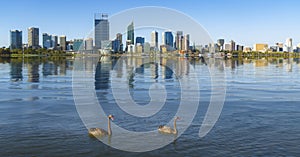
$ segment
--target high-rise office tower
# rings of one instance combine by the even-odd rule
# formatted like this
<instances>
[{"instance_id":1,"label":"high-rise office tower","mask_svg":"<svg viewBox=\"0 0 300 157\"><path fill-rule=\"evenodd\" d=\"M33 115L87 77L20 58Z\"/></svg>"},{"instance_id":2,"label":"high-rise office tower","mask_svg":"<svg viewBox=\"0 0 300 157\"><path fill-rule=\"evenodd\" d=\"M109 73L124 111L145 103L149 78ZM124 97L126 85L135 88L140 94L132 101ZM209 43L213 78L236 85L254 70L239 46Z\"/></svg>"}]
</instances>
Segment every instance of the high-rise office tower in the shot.
<instances>
[{"instance_id":1,"label":"high-rise office tower","mask_svg":"<svg viewBox=\"0 0 300 157\"><path fill-rule=\"evenodd\" d=\"M171 31L167 31L165 32L164 33L164 45L166 45L170 47L171 49L173 46L173 35Z\"/></svg>"},{"instance_id":2,"label":"high-rise office tower","mask_svg":"<svg viewBox=\"0 0 300 157\"><path fill-rule=\"evenodd\" d=\"M122 34L121 33L117 33L116 35L116 39L120 41L121 44L122 42Z\"/></svg>"},{"instance_id":3,"label":"high-rise office tower","mask_svg":"<svg viewBox=\"0 0 300 157\"><path fill-rule=\"evenodd\" d=\"M43 48L47 49L51 47L52 47L52 36L47 33L43 33L42 35L43 45L42 43Z\"/></svg>"},{"instance_id":4,"label":"high-rise office tower","mask_svg":"<svg viewBox=\"0 0 300 157\"><path fill-rule=\"evenodd\" d=\"M151 34L151 47L155 47L153 48L158 49L158 32L156 31L152 31Z\"/></svg>"},{"instance_id":5,"label":"high-rise office tower","mask_svg":"<svg viewBox=\"0 0 300 157\"><path fill-rule=\"evenodd\" d=\"M231 51L235 51L236 45L235 47L236 43L232 40L230 42L230 47L231 45L230 50Z\"/></svg>"},{"instance_id":6,"label":"high-rise office tower","mask_svg":"<svg viewBox=\"0 0 300 157\"><path fill-rule=\"evenodd\" d=\"M31 48L35 49L39 48L39 28L31 27L29 28L28 29L28 46Z\"/></svg>"},{"instance_id":7,"label":"high-rise office tower","mask_svg":"<svg viewBox=\"0 0 300 157\"><path fill-rule=\"evenodd\" d=\"M136 37L136 43L135 41L136 44L141 43L139 44L144 45L145 42L145 38L143 37Z\"/></svg>"},{"instance_id":8,"label":"high-rise office tower","mask_svg":"<svg viewBox=\"0 0 300 157\"><path fill-rule=\"evenodd\" d=\"M162 39L162 44L160 45L165 45L165 32L162 32L162 36L161 41Z\"/></svg>"},{"instance_id":9,"label":"high-rise office tower","mask_svg":"<svg viewBox=\"0 0 300 157\"><path fill-rule=\"evenodd\" d=\"M54 35L53 34L51 38L52 42L52 46L55 50L57 48L58 42L58 36Z\"/></svg>"},{"instance_id":10,"label":"high-rise office tower","mask_svg":"<svg viewBox=\"0 0 300 157\"><path fill-rule=\"evenodd\" d=\"M10 47L11 51L13 49L21 49L22 47L22 31L18 30L11 30L10 33Z\"/></svg>"},{"instance_id":11,"label":"high-rise office tower","mask_svg":"<svg viewBox=\"0 0 300 157\"><path fill-rule=\"evenodd\" d=\"M122 37L123 37L121 33L117 33L116 36L116 40L118 40L120 45L119 46L119 50L117 51L122 52L123 50L123 42Z\"/></svg>"},{"instance_id":12,"label":"high-rise office tower","mask_svg":"<svg viewBox=\"0 0 300 157\"><path fill-rule=\"evenodd\" d=\"M44 33L43 32L42 37L43 45L42 43L43 48L48 49L50 48L57 49L58 41L58 36L54 35L51 35L47 33Z\"/></svg>"},{"instance_id":13,"label":"high-rise office tower","mask_svg":"<svg viewBox=\"0 0 300 157\"><path fill-rule=\"evenodd\" d=\"M91 38L87 38L89 39L86 39L84 44L85 48L85 50L93 50L93 39Z\"/></svg>"},{"instance_id":14,"label":"high-rise office tower","mask_svg":"<svg viewBox=\"0 0 300 157\"><path fill-rule=\"evenodd\" d=\"M183 36L183 32L181 31L177 31L176 34L175 44L175 48L178 50L182 50L183 48L181 47L183 47L182 43L184 42L182 42Z\"/></svg>"},{"instance_id":15,"label":"high-rise office tower","mask_svg":"<svg viewBox=\"0 0 300 157\"><path fill-rule=\"evenodd\" d=\"M185 51L189 51L190 49L190 36L191 35L188 34L184 35L184 43L183 41L184 49Z\"/></svg>"},{"instance_id":16,"label":"high-rise office tower","mask_svg":"<svg viewBox=\"0 0 300 157\"><path fill-rule=\"evenodd\" d=\"M130 43L133 44L134 44L134 25L133 20L129 26L128 24L127 31L127 40L130 40Z\"/></svg>"},{"instance_id":17,"label":"high-rise office tower","mask_svg":"<svg viewBox=\"0 0 300 157\"><path fill-rule=\"evenodd\" d=\"M66 41L66 36L62 35L64 36L60 36L60 44L61 50L65 51L67 46Z\"/></svg>"},{"instance_id":18,"label":"high-rise office tower","mask_svg":"<svg viewBox=\"0 0 300 157\"><path fill-rule=\"evenodd\" d=\"M219 39L218 38L217 43L220 49L220 51L222 51L224 47L225 40L223 39Z\"/></svg>"},{"instance_id":19,"label":"high-rise office tower","mask_svg":"<svg viewBox=\"0 0 300 157\"><path fill-rule=\"evenodd\" d=\"M108 15L106 14L101 14L101 18L96 18L97 14L95 14L95 20L94 18L95 25L94 29L95 29L94 31L95 35L94 33L95 44L95 48L100 49L101 47L101 41L104 41L109 40L109 26Z\"/></svg>"},{"instance_id":20,"label":"high-rise office tower","mask_svg":"<svg viewBox=\"0 0 300 157\"><path fill-rule=\"evenodd\" d=\"M287 38L286 41L286 45L288 53L289 52L293 52L293 49L292 38Z\"/></svg>"}]
</instances>

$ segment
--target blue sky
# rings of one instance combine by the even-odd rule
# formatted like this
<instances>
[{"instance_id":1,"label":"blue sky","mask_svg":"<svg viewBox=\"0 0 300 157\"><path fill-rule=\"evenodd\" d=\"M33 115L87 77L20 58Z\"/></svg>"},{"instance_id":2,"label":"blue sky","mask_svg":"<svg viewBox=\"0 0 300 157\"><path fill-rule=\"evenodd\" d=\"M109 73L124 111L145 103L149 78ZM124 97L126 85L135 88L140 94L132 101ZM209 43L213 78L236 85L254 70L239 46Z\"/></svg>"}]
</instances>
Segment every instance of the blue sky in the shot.
<instances>
[{"instance_id":1,"label":"blue sky","mask_svg":"<svg viewBox=\"0 0 300 157\"><path fill-rule=\"evenodd\" d=\"M202 25L210 34L215 41L219 38L225 38L227 42L232 39L241 44L251 46L255 43L268 43L272 45L276 42L285 42L285 38L292 37L294 46L300 42L300 25L299 14L300 2L296 0L287 0L283 1L275 0L218 0L196 1L187 1L137 0L123 1L125 0L111 0L107 1L93 0L53 0L49 1L33 0L12 0L8 1L1 1L1 7L0 42L0 46L9 46L9 30L14 29L19 29L23 31L23 42L27 42L27 28L32 26L40 28L40 34L45 32L58 35L66 35L68 39L83 38L90 32L93 27L93 17L95 12L104 12L112 15L124 10L136 7L147 6L160 6L174 9L189 15Z\"/></svg>"}]
</instances>

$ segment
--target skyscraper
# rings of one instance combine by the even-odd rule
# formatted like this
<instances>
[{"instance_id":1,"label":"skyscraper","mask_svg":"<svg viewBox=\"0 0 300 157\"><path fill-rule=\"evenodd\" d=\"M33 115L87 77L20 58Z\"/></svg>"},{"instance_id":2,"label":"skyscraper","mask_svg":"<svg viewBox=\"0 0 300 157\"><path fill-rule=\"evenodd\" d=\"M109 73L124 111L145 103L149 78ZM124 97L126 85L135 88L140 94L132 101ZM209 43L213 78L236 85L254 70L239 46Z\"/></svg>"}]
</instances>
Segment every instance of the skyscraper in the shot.
<instances>
[{"instance_id":1,"label":"skyscraper","mask_svg":"<svg viewBox=\"0 0 300 157\"><path fill-rule=\"evenodd\" d=\"M95 31L94 33L95 39L94 37L95 41L95 48L100 49L101 47L101 41L109 40L109 26L108 15L106 14L101 14L101 18L96 18L96 13L95 16L95 20L94 18L95 25L95 29L94 27Z\"/></svg>"},{"instance_id":2,"label":"skyscraper","mask_svg":"<svg viewBox=\"0 0 300 157\"><path fill-rule=\"evenodd\" d=\"M175 44L175 48L178 50L182 50L183 48L181 47L183 47L182 43L184 42L182 42L183 36L183 32L181 31L177 31L176 34Z\"/></svg>"},{"instance_id":3,"label":"skyscraper","mask_svg":"<svg viewBox=\"0 0 300 157\"><path fill-rule=\"evenodd\" d=\"M184 37L184 41L183 46L184 44L184 49L185 51L189 51L190 49L190 35L188 34L187 33Z\"/></svg>"},{"instance_id":4,"label":"skyscraper","mask_svg":"<svg viewBox=\"0 0 300 157\"><path fill-rule=\"evenodd\" d=\"M52 35L51 39L52 43L52 47L53 49L57 49L58 41L58 36L54 35Z\"/></svg>"},{"instance_id":5,"label":"skyscraper","mask_svg":"<svg viewBox=\"0 0 300 157\"><path fill-rule=\"evenodd\" d=\"M287 52L293 52L292 38L287 38L286 41Z\"/></svg>"},{"instance_id":6,"label":"skyscraper","mask_svg":"<svg viewBox=\"0 0 300 157\"><path fill-rule=\"evenodd\" d=\"M236 45L235 47L236 43L232 40L230 42L230 47L231 45L230 50L231 51L235 51Z\"/></svg>"},{"instance_id":7,"label":"skyscraper","mask_svg":"<svg viewBox=\"0 0 300 157\"><path fill-rule=\"evenodd\" d=\"M28 46L33 49L35 49L39 48L39 28L31 27L29 28L28 29Z\"/></svg>"},{"instance_id":8,"label":"skyscraper","mask_svg":"<svg viewBox=\"0 0 300 157\"><path fill-rule=\"evenodd\" d=\"M11 30L10 33L10 47L11 51L13 49L21 49L22 47L22 31L18 30Z\"/></svg>"},{"instance_id":9,"label":"skyscraper","mask_svg":"<svg viewBox=\"0 0 300 157\"><path fill-rule=\"evenodd\" d=\"M162 36L161 41L162 39L162 44L160 45L165 45L165 32L162 32Z\"/></svg>"},{"instance_id":10,"label":"skyscraper","mask_svg":"<svg viewBox=\"0 0 300 157\"><path fill-rule=\"evenodd\" d=\"M127 31L127 40L130 40L130 43L133 44L134 44L134 25L133 20L129 26L128 24Z\"/></svg>"},{"instance_id":11,"label":"skyscraper","mask_svg":"<svg viewBox=\"0 0 300 157\"><path fill-rule=\"evenodd\" d=\"M42 36L43 40L42 38L43 42L43 45L42 43L43 48L48 49L51 47L52 47L52 36L47 33L43 33Z\"/></svg>"},{"instance_id":12,"label":"skyscraper","mask_svg":"<svg viewBox=\"0 0 300 157\"><path fill-rule=\"evenodd\" d=\"M122 52L123 50L123 45L122 38L122 34L121 33L117 33L116 36L116 40L118 40L120 45L119 46L119 50L117 51Z\"/></svg>"},{"instance_id":13,"label":"skyscraper","mask_svg":"<svg viewBox=\"0 0 300 157\"><path fill-rule=\"evenodd\" d=\"M139 44L144 45L145 39L144 37L136 37L136 44L141 43Z\"/></svg>"},{"instance_id":14,"label":"skyscraper","mask_svg":"<svg viewBox=\"0 0 300 157\"><path fill-rule=\"evenodd\" d=\"M67 44L66 43L66 36L60 36L60 44L61 50L65 51L66 49Z\"/></svg>"},{"instance_id":15,"label":"skyscraper","mask_svg":"<svg viewBox=\"0 0 300 157\"><path fill-rule=\"evenodd\" d=\"M224 47L225 40L223 39L219 39L218 38L217 43L220 49L220 51L222 51Z\"/></svg>"},{"instance_id":16,"label":"skyscraper","mask_svg":"<svg viewBox=\"0 0 300 157\"><path fill-rule=\"evenodd\" d=\"M156 31L152 31L151 34L151 47L154 47L155 50L159 49L158 48L158 32Z\"/></svg>"},{"instance_id":17,"label":"skyscraper","mask_svg":"<svg viewBox=\"0 0 300 157\"><path fill-rule=\"evenodd\" d=\"M121 33L117 33L116 35L116 39L120 41L121 44L122 42L122 34Z\"/></svg>"},{"instance_id":18,"label":"skyscraper","mask_svg":"<svg viewBox=\"0 0 300 157\"><path fill-rule=\"evenodd\" d=\"M84 44L85 48L85 50L93 50L93 39L91 38L87 38L89 39L86 39Z\"/></svg>"},{"instance_id":19,"label":"skyscraper","mask_svg":"<svg viewBox=\"0 0 300 157\"><path fill-rule=\"evenodd\" d=\"M173 35L171 31L167 31L165 32L164 33L164 44L171 48L173 48Z\"/></svg>"}]
</instances>

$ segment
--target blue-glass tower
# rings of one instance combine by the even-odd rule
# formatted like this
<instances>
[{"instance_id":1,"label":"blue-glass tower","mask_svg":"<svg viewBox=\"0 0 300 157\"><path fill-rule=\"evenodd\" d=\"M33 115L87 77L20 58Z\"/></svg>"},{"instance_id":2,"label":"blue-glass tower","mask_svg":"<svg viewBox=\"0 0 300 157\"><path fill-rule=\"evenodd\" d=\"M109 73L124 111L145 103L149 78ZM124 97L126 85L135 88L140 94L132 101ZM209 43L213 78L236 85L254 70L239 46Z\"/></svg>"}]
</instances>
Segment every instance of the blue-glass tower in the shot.
<instances>
[{"instance_id":1,"label":"blue-glass tower","mask_svg":"<svg viewBox=\"0 0 300 157\"><path fill-rule=\"evenodd\" d=\"M10 47L11 51L13 49L21 49L22 47L22 31L18 30L11 30L10 33Z\"/></svg>"}]
</instances>

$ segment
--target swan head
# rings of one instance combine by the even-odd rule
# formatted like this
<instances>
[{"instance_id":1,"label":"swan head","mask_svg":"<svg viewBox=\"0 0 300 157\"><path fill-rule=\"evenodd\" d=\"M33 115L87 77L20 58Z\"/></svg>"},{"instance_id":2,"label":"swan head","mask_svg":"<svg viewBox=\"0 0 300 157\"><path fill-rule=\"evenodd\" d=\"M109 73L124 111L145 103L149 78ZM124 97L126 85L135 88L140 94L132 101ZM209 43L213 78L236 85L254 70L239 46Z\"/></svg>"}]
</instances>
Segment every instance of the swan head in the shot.
<instances>
[{"instance_id":1,"label":"swan head","mask_svg":"<svg viewBox=\"0 0 300 157\"><path fill-rule=\"evenodd\" d=\"M160 129L164 127L163 125L159 125L158 129L159 128Z\"/></svg>"},{"instance_id":2,"label":"swan head","mask_svg":"<svg viewBox=\"0 0 300 157\"><path fill-rule=\"evenodd\" d=\"M114 116L113 115L109 115L108 117L110 120L114 120Z\"/></svg>"},{"instance_id":3,"label":"swan head","mask_svg":"<svg viewBox=\"0 0 300 157\"><path fill-rule=\"evenodd\" d=\"M180 117L176 116L175 119L176 120L180 120Z\"/></svg>"}]
</instances>

